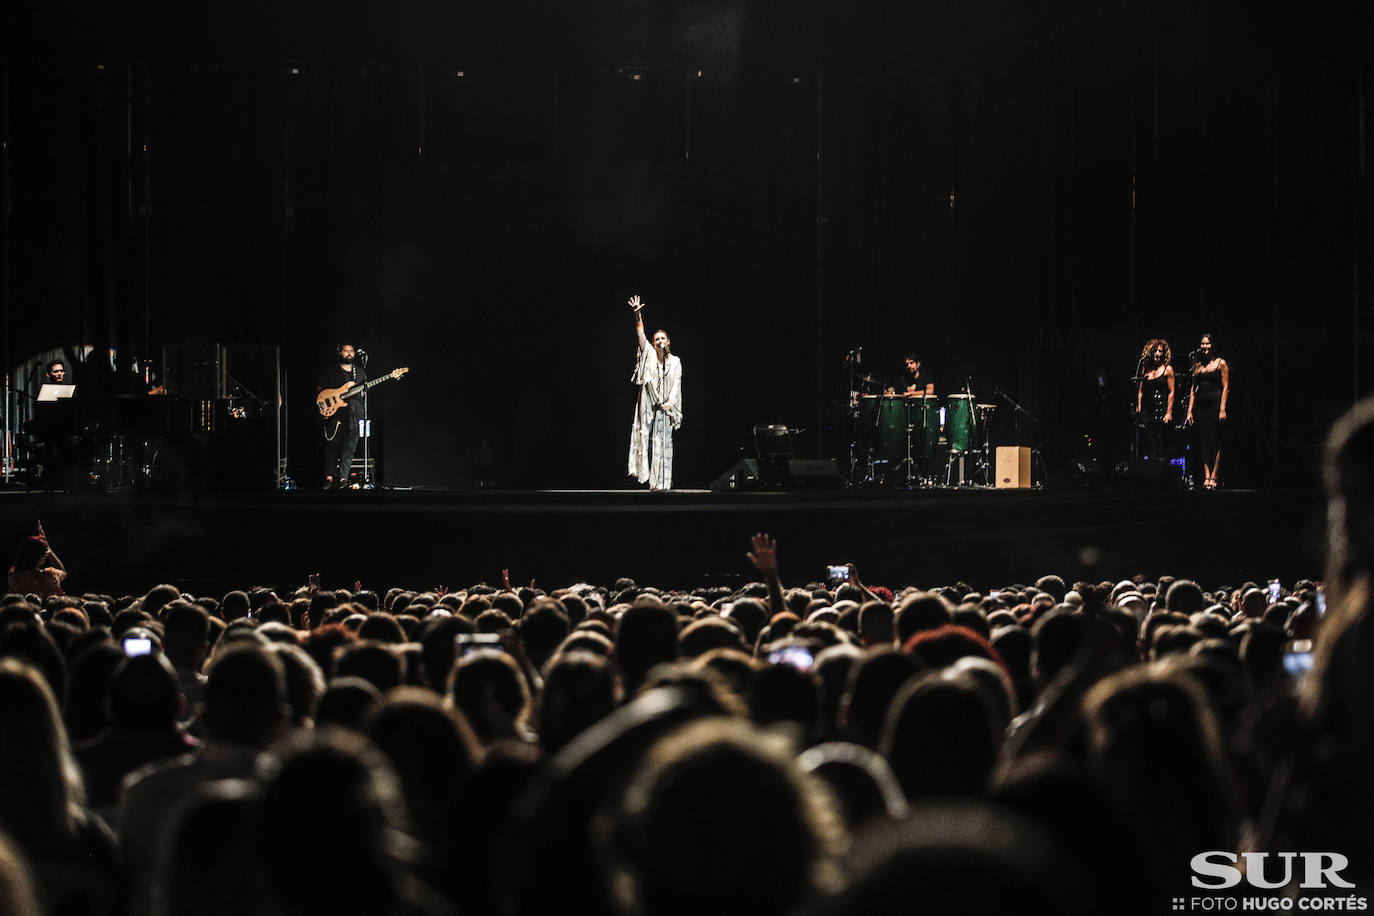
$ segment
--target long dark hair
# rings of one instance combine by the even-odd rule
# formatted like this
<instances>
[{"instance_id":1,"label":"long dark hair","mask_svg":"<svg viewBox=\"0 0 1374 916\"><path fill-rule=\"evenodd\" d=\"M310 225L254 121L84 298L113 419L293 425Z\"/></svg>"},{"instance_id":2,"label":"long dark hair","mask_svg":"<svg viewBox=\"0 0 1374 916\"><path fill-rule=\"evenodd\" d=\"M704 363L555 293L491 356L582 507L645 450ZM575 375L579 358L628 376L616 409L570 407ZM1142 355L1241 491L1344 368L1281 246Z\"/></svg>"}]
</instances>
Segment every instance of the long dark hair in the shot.
<instances>
[{"instance_id":1,"label":"long dark hair","mask_svg":"<svg viewBox=\"0 0 1374 916\"><path fill-rule=\"evenodd\" d=\"M0 731L0 810L0 824L33 855L59 848L72 836L84 797L81 775L75 763L52 691L37 670L14 659L0 660L0 701L6 712Z\"/></svg>"},{"instance_id":2,"label":"long dark hair","mask_svg":"<svg viewBox=\"0 0 1374 916\"><path fill-rule=\"evenodd\" d=\"M1169 365L1172 361L1172 356L1171 349L1167 341L1163 339L1150 339L1144 346L1141 352L1141 360L1149 363L1152 359L1152 352L1157 346L1162 346L1164 351L1161 365Z\"/></svg>"},{"instance_id":3,"label":"long dark hair","mask_svg":"<svg viewBox=\"0 0 1374 916\"><path fill-rule=\"evenodd\" d=\"M13 567L16 571L20 571L37 569L48 552L48 544L44 538L35 535L28 537L21 541L16 550L13 561Z\"/></svg>"},{"instance_id":4,"label":"long dark hair","mask_svg":"<svg viewBox=\"0 0 1374 916\"><path fill-rule=\"evenodd\" d=\"M1192 361L1192 371L1196 372L1200 370L1204 364L1201 360L1201 342L1204 338L1209 340L1212 345L1212 352L1208 362L1210 362L1221 358L1216 345L1215 336L1209 332L1204 331L1199 337L1199 347L1194 351Z\"/></svg>"}]
</instances>

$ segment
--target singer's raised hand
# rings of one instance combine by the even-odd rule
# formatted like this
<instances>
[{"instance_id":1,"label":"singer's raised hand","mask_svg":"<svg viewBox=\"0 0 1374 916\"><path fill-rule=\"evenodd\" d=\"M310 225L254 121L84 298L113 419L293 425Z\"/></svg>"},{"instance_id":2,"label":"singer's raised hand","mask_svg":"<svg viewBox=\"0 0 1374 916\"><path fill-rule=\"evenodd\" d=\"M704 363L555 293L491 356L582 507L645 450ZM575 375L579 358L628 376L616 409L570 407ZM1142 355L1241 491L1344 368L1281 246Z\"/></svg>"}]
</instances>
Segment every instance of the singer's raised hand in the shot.
<instances>
[{"instance_id":1,"label":"singer's raised hand","mask_svg":"<svg viewBox=\"0 0 1374 916\"><path fill-rule=\"evenodd\" d=\"M642 313L643 303L639 295L634 295L627 301L634 313L637 338L641 352L650 349L650 345L645 333L643 318Z\"/></svg>"}]
</instances>

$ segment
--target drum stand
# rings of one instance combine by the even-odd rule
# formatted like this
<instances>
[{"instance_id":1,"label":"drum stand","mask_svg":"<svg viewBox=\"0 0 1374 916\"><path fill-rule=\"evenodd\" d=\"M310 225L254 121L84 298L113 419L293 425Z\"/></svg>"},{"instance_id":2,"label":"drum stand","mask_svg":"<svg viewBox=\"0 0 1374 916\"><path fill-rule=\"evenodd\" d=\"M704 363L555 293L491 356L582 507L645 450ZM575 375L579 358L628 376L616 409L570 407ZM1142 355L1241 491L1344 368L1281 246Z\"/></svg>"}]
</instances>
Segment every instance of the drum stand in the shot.
<instances>
[{"instance_id":1,"label":"drum stand","mask_svg":"<svg viewBox=\"0 0 1374 916\"><path fill-rule=\"evenodd\" d=\"M862 402L863 393L876 389L879 383L877 379L865 372L862 366L862 346L850 349L843 360L848 380L849 400L849 453L847 486L871 486L878 483L873 444L876 426L880 421L880 412L875 411L875 429L864 436Z\"/></svg>"},{"instance_id":2,"label":"drum stand","mask_svg":"<svg viewBox=\"0 0 1374 916\"><path fill-rule=\"evenodd\" d=\"M925 395L920 395L916 399L920 405L922 421L919 425L911 423L912 400L906 402L905 449L905 457L903 463L906 467L905 485L907 489L922 488L926 489L935 487L935 481L930 472L929 464L933 457L929 455L921 455L922 461L918 464L917 456L913 454L913 441L922 443L922 447L929 440L928 412L925 406ZM914 434L919 432L919 439L914 438ZM918 455L921 449L916 449Z\"/></svg>"},{"instance_id":3,"label":"drum stand","mask_svg":"<svg viewBox=\"0 0 1374 916\"><path fill-rule=\"evenodd\" d=\"M912 435L914 428L910 421L909 404L904 406L905 432L905 455L902 463L905 467L905 487L909 489L913 488L913 483L918 479L912 454Z\"/></svg>"},{"instance_id":4,"label":"drum stand","mask_svg":"<svg viewBox=\"0 0 1374 916\"><path fill-rule=\"evenodd\" d=\"M921 438L922 444L930 444L930 411L927 411L925 398L921 398ZM926 466L922 468L921 487L928 489L933 489L936 482L930 471L930 462L934 459L934 455L925 455ZM936 439L940 438L940 430L936 430Z\"/></svg>"},{"instance_id":5,"label":"drum stand","mask_svg":"<svg viewBox=\"0 0 1374 916\"><path fill-rule=\"evenodd\" d=\"M989 431L986 421L986 415L979 417L980 409L971 389L971 378L967 378L964 392L968 398L969 442L971 446L976 437L977 427L982 424L984 432L984 443L981 449L971 447L966 451L951 450L948 454L945 472L945 486L950 487L989 487L990 452ZM956 461L961 461L961 478L956 484L953 479ZM973 482L981 475L982 484Z\"/></svg>"},{"instance_id":6,"label":"drum stand","mask_svg":"<svg viewBox=\"0 0 1374 916\"><path fill-rule=\"evenodd\" d=\"M951 488L968 486L971 473L965 476L966 466L960 468L961 472L961 478L957 483L954 479L956 463L967 457L971 457L975 452L963 452L951 450L948 454L946 462L945 479L945 486Z\"/></svg>"},{"instance_id":7,"label":"drum stand","mask_svg":"<svg viewBox=\"0 0 1374 916\"><path fill-rule=\"evenodd\" d=\"M871 445L865 449L862 445L862 416L855 408L852 418L852 431L849 444L849 486L876 486L879 482L876 471L875 450Z\"/></svg>"},{"instance_id":8,"label":"drum stand","mask_svg":"<svg viewBox=\"0 0 1374 916\"><path fill-rule=\"evenodd\" d=\"M977 483L969 483L968 485L991 488L992 484L990 477L992 471L990 437L990 431L987 416L994 407L972 404L973 413L977 418L976 422L982 425L984 433L984 440L980 449L973 450L968 454L974 458L974 466L970 476L970 481L981 480Z\"/></svg>"}]
</instances>

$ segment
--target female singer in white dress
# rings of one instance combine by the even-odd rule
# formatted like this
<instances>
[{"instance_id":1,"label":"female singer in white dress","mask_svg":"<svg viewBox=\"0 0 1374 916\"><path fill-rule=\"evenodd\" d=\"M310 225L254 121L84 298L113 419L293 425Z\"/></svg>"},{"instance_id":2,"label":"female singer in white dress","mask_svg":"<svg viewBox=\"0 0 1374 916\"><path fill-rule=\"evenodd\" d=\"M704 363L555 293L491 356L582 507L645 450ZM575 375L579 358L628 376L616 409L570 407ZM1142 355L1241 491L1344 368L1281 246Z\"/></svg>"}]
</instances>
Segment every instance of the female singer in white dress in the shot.
<instances>
[{"instance_id":1,"label":"female singer in white dress","mask_svg":"<svg viewBox=\"0 0 1374 916\"><path fill-rule=\"evenodd\" d=\"M664 329L654 332L652 344L646 337L641 311L644 306L638 294L628 301L635 314L639 347L632 382L640 387L631 434L627 472L641 483L648 483L651 490L670 489L672 485L673 431L680 427L682 421L681 390L682 368L680 359L671 353L670 339Z\"/></svg>"}]
</instances>

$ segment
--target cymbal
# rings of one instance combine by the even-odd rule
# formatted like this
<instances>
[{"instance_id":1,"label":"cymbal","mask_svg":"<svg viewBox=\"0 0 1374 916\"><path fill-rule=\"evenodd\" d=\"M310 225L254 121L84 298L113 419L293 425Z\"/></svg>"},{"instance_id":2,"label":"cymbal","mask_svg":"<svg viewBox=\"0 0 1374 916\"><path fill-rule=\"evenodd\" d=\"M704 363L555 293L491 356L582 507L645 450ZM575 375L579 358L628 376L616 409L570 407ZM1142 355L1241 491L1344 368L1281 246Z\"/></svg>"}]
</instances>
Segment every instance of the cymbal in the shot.
<instances>
[{"instance_id":1,"label":"cymbal","mask_svg":"<svg viewBox=\"0 0 1374 916\"><path fill-rule=\"evenodd\" d=\"M870 374L864 375L856 378L856 382L863 384L879 384L879 380L874 377Z\"/></svg>"}]
</instances>

